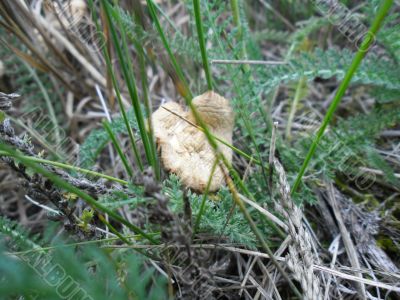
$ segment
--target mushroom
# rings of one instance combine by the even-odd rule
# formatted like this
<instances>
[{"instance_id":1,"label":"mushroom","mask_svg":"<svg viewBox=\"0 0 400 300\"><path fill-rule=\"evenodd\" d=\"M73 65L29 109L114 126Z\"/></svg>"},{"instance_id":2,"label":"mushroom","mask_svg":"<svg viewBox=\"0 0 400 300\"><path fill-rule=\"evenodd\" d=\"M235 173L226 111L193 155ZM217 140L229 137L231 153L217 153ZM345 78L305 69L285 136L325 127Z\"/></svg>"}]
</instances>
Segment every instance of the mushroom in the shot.
<instances>
[{"instance_id":1,"label":"mushroom","mask_svg":"<svg viewBox=\"0 0 400 300\"><path fill-rule=\"evenodd\" d=\"M152 115L152 120L154 132L162 163L166 170L177 175L185 186L199 192L204 192L210 177L216 159L214 150L209 143L204 133L194 125L198 125L191 111L185 110L180 104L173 102L168 102L157 109ZM212 91L207 92L194 98L192 103L202 120L213 135L230 144L232 143L232 134L234 123L234 114L230 104L230 101ZM216 192L225 182L224 174L220 166L216 166L210 183L209 192ZM218 143L219 149L230 164L232 158L232 149L220 143Z\"/></svg>"}]
</instances>

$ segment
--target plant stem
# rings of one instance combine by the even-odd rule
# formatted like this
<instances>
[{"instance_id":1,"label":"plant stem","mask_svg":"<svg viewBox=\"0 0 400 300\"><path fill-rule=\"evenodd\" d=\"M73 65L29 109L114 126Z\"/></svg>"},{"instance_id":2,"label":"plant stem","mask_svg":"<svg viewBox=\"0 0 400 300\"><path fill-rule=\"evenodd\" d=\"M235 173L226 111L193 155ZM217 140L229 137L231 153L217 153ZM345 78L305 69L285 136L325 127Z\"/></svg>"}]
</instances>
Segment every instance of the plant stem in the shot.
<instances>
[{"instance_id":1,"label":"plant stem","mask_svg":"<svg viewBox=\"0 0 400 300\"><path fill-rule=\"evenodd\" d=\"M56 186L69 192L75 194L82 199L87 203L98 211L108 214L111 218L120 223L124 225L135 233L140 235L148 240L153 244L157 244L156 240L147 234L138 227L128 221L112 210L109 209L97 201L89 195L83 191L67 182L58 176L45 169L37 164L37 163L27 159L16 150L6 145L2 142L0 142L0 148L3 152L7 152L7 156L13 157L18 160L22 162L25 166L30 167L34 171L50 179Z\"/></svg>"},{"instance_id":2,"label":"plant stem","mask_svg":"<svg viewBox=\"0 0 400 300\"><path fill-rule=\"evenodd\" d=\"M55 135L55 139L58 146L62 141L61 137L60 130L55 112L54 108L46 88L40 79L36 71L25 61L21 59L25 66L29 71L33 78L37 83L40 90L46 103L47 108L50 116L51 122L53 123Z\"/></svg>"},{"instance_id":3,"label":"plant stem","mask_svg":"<svg viewBox=\"0 0 400 300\"><path fill-rule=\"evenodd\" d=\"M178 63L170 47L167 39L162 28L158 18L156 12L155 6L153 0L146 0L147 6L152 19L155 24L158 33L167 52L172 64L179 79L179 84L182 86L177 86L185 100L189 102L192 100L193 96L187 83L184 77L182 69Z\"/></svg>"},{"instance_id":4,"label":"plant stem","mask_svg":"<svg viewBox=\"0 0 400 300\"><path fill-rule=\"evenodd\" d=\"M290 140L291 138L291 129L298 105L302 97L303 92L305 84L306 84L306 77L302 77L299 81L297 85L296 92L293 100L288 119L286 128L286 132L285 134L287 139Z\"/></svg>"},{"instance_id":5,"label":"plant stem","mask_svg":"<svg viewBox=\"0 0 400 300\"><path fill-rule=\"evenodd\" d=\"M106 61L107 70L111 77L114 88L117 98L118 103L128 134L132 147L134 151L136 161L140 170L142 171L144 170L143 165L140 154L136 145L135 138L134 138L132 129L129 123L128 117L123 104L122 97L115 74L113 69L113 65L107 47L104 47L103 51L104 57ZM96 10L93 5L93 0L88 0L90 5L93 16L93 20L99 33L101 32L97 17ZM102 42L104 43L107 42L103 39ZM103 35L99 36L103 38ZM112 24L107 24L110 25Z\"/></svg>"},{"instance_id":6,"label":"plant stem","mask_svg":"<svg viewBox=\"0 0 400 300\"><path fill-rule=\"evenodd\" d=\"M201 52L202 60L207 82L208 88L208 90L213 90L212 81L209 62L208 60L206 47L204 35L202 22L200 10L200 0L193 0L194 11L195 15L195 19L198 36L198 39Z\"/></svg>"},{"instance_id":7,"label":"plant stem","mask_svg":"<svg viewBox=\"0 0 400 300\"><path fill-rule=\"evenodd\" d=\"M108 121L104 120L103 122L103 126L107 132L113 144L119 155L127 173L128 173L129 177L131 177L133 176L133 172L129 162L120 145L119 144L117 139L111 128L110 124Z\"/></svg>"},{"instance_id":8,"label":"plant stem","mask_svg":"<svg viewBox=\"0 0 400 300\"><path fill-rule=\"evenodd\" d=\"M146 69L145 53L144 49L142 45L139 41L143 34L142 30L136 29L136 34L137 38L132 36L128 34L128 38L130 38L134 45L136 49L139 61L139 66L140 74L142 85L142 91L144 100L144 104L146 113L146 125L148 130L148 134L151 151L152 159L153 166L155 175L157 180L160 180L161 176L161 168L159 159L158 159L156 142L154 137L154 133L153 128L151 114L152 116L152 106L150 97L149 92L149 86Z\"/></svg>"},{"instance_id":9,"label":"plant stem","mask_svg":"<svg viewBox=\"0 0 400 300\"><path fill-rule=\"evenodd\" d=\"M245 44L243 42L243 27L241 22L240 13L240 9L238 0L230 0L230 3L232 11L233 17L233 21L235 25L237 28L237 33L236 37L240 44L240 54L241 58L247 59L247 52ZM243 70L244 70L246 74L250 69L249 65L245 64L244 66L243 64Z\"/></svg>"},{"instance_id":10,"label":"plant stem","mask_svg":"<svg viewBox=\"0 0 400 300\"><path fill-rule=\"evenodd\" d=\"M294 194L300 185L303 176L309 164L324 133L344 95L350 83L352 78L366 55L370 47L375 40L375 37L393 3L393 0L384 0L381 5L370 29L354 58L350 67L347 72L326 114L324 118L321 126L311 146L304 162L292 188L291 193Z\"/></svg>"},{"instance_id":11,"label":"plant stem","mask_svg":"<svg viewBox=\"0 0 400 300\"><path fill-rule=\"evenodd\" d=\"M218 164L218 161L216 160L213 165L210 173L210 177L209 177L205 191L203 195L202 200L198 214L196 219L195 224L193 231L193 236L195 235L197 231L200 224L201 219L204 213L205 204L206 202L209 191L209 190L214 173Z\"/></svg>"},{"instance_id":12,"label":"plant stem","mask_svg":"<svg viewBox=\"0 0 400 300\"><path fill-rule=\"evenodd\" d=\"M147 132L138 94L134 72L126 37L126 32L124 26L122 26L121 17L118 11L114 11L108 1L102 0L101 2L109 25L114 46L116 50L122 71L129 93L134 110L139 129L139 131L143 144L147 160L151 166L155 166L151 148L151 143ZM113 23L112 16L114 17L118 26ZM118 35L116 28L120 28L120 35ZM122 41L122 48L120 44Z\"/></svg>"},{"instance_id":13,"label":"plant stem","mask_svg":"<svg viewBox=\"0 0 400 300\"><path fill-rule=\"evenodd\" d=\"M91 170L85 169L71 165L39 158L21 155L25 160L30 161L34 163L38 163L50 165L63 169L68 170L70 170L84 174L90 175L103 178L108 180L111 181L119 183L123 185L129 185L128 181L123 180L104 174L96 172ZM9 152L0 151L0 156L9 156Z\"/></svg>"}]
</instances>

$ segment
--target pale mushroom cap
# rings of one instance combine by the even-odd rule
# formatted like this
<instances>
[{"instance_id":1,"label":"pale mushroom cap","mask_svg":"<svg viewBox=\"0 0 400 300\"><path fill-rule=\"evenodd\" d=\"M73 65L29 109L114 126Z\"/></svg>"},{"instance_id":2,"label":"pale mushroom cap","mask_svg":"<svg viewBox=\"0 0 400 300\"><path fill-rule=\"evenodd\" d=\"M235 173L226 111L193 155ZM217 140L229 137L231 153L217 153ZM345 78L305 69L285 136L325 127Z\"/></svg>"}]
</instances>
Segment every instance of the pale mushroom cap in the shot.
<instances>
[{"instance_id":1,"label":"pale mushroom cap","mask_svg":"<svg viewBox=\"0 0 400 300\"><path fill-rule=\"evenodd\" d=\"M161 160L166 170L179 176L183 184L188 187L203 193L206 188L215 160L214 152L203 132L183 119L190 120L192 119L191 113L183 109L181 105L173 102L169 102L161 107L153 113L152 118L154 133L161 155ZM232 109L228 100L213 92L208 92L193 99L193 103L206 125L214 135L229 143L232 143L232 134L234 118ZM215 170L209 189L212 192L218 190L225 182L223 173L219 165ZM230 148L218 142L221 151L230 163L233 155Z\"/></svg>"},{"instance_id":2,"label":"pale mushroom cap","mask_svg":"<svg viewBox=\"0 0 400 300\"><path fill-rule=\"evenodd\" d=\"M179 122L180 118L172 113L171 111L178 115L183 116L187 114L179 104L174 102L169 102L157 108L159 109L153 113L152 118L154 134L157 139L166 139L171 134L174 129L173 126L179 126L178 122Z\"/></svg>"},{"instance_id":3,"label":"pale mushroom cap","mask_svg":"<svg viewBox=\"0 0 400 300\"><path fill-rule=\"evenodd\" d=\"M206 124L214 128L223 126L224 127L233 127L234 119L234 114L229 100L212 91L208 91L208 92L196 97L192 100L192 104L196 107L198 112Z\"/></svg>"}]
</instances>

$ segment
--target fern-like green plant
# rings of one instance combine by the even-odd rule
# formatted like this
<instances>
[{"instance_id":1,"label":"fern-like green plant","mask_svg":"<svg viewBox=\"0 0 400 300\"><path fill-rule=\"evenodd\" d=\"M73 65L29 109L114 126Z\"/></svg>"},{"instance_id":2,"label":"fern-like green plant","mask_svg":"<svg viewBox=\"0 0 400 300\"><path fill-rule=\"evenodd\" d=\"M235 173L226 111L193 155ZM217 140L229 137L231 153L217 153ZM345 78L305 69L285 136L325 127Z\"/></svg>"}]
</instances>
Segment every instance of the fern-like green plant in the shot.
<instances>
[{"instance_id":1,"label":"fern-like green plant","mask_svg":"<svg viewBox=\"0 0 400 300\"><path fill-rule=\"evenodd\" d=\"M215 195L208 196L205 205L204 213L203 213L198 231L219 236L225 239L228 238L229 242L243 244L254 249L256 240L255 237L242 214L236 209L232 212L232 216L226 225L227 215L230 215L232 207L232 197L227 189L223 188ZM182 213L183 209L183 198L182 188L178 177L172 174L168 179L164 181L164 192L169 196L171 209L176 213ZM192 208L192 215L196 216L199 212L203 198L203 196L195 193L189 192L188 195Z\"/></svg>"},{"instance_id":2,"label":"fern-like green plant","mask_svg":"<svg viewBox=\"0 0 400 300\"><path fill-rule=\"evenodd\" d=\"M288 65L276 66L263 70L265 78L269 79L259 86L259 90L269 91L280 84L297 81L303 76L310 80L320 77L326 79L335 77L339 80L343 79L345 72L355 55L349 50L340 50L331 48L325 51L321 49L317 49L312 53L303 53L296 57L289 60ZM371 53L362 64L354 76L352 82L354 84L372 85L378 87L383 87L392 90L400 90L400 72L397 67L385 59L382 59Z\"/></svg>"},{"instance_id":3,"label":"fern-like green plant","mask_svg":"<svg viewBox=\"0 0 400 300\"><path fill-rule=\"evenodd\" d=\"M104 128L96 129L91 132L80 147L80 151L79 156L80 166L84 168L88 168L92 167L95 163L98 156L110 140L110 136ZM110 124L112 132L116 135L125 133L126 135L127 132L124 120L121 116L114 119ZM138 130L137 123L135 119L133 110L130 110L127 114L130 126L134 129L135 133ZM138 138L138 136L135 137Z\"/></svg>"},{"instance_id":4,"label":"fern-like green plant","mask_svg":"<svg viewBox=\"0 0 400 300\"><path fill-rule=\"evenodd\" d=\"M379 134L383 130L400 123L400 111L398 108L394 109L385 109L377 108L367 115L361 114L345 120L340 120L335 128L334 128L321 139L318 149L310 168L310 174L314 174L318 177L323 176L331 178L335 178L337 172L347 171L350 175L359 172L358 167L375 167L385 171L385 179L392 184L398 182L393 176L393 171L379 156L374 149L375 141ZM299 169L302 159L304 159L306 152L314 136L299 137L294 146L281 149L282 159L289 174L295 174ZM309 179L317 179L314 175Z\"/></svg>"}]
</instances>

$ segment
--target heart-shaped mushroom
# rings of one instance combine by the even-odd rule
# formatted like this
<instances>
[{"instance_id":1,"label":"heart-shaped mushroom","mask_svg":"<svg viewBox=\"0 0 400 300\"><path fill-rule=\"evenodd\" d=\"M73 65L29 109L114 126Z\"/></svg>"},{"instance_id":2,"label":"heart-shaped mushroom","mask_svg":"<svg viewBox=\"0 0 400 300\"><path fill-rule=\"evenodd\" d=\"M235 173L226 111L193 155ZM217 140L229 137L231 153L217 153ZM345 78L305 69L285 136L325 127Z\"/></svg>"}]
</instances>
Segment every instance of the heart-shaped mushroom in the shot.
<instances>
[{"instance_id":1,"label":"heart-shaped mushroom","mask_svg":"<svg viewBox=\"0 0 400 300\"><path fill-rule=\"evenodd\" d=\"M197 124L194 117L190 111L186 110L180 105L174 102L170 102L163 105L153 113L152 118L154 133L159 150L161 154L161 160L166 170L177 175L181 180L184 185L198 192L203 192L206 188L214 164L216 159L215 154L204 133L192 124ZM232 143L232 134L234 123L234 114L229 101L211 90L193 99L192 103L208 128L213 135L230 144ZM214 192L224 185L224 175L220 167L217 166L211 180L209 191ZM231 163L232 157L232 149L220 143L218 143L218 147L227 160Z\"/></svg>"}]
</instances>

